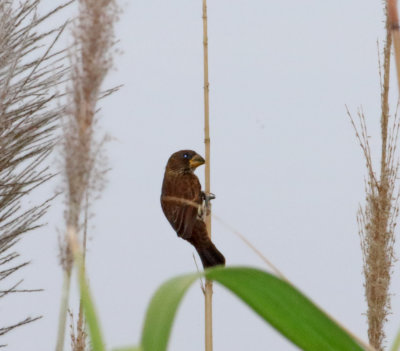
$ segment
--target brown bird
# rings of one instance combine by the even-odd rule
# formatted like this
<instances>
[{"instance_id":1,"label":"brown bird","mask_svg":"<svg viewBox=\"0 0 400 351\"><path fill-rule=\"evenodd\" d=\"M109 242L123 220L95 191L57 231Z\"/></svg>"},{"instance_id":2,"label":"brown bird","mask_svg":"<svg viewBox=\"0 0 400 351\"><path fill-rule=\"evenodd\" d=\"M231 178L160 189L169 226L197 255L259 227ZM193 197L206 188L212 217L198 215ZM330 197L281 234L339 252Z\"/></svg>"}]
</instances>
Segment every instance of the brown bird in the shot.
<instances>
[{"instance_id":1,"label":"brown bird","mask_svg":"<svg viewBox=\"0 0 400 351\"><path fill-rule=\"evenodd\" d=\"M201 190L201 186L198 177L194 174L194 170L199 166L205 163L204 159L194 151L190 150L181 150L171 155L166 166L162 188L161 199L161 206L166 217L178 236L190 242L196 249L201 259L204 268L225 264L225 259L212 242L208 234L205 223L202 217L202 203L205 198L205 194Z\"/></svg>"}]
</instances>

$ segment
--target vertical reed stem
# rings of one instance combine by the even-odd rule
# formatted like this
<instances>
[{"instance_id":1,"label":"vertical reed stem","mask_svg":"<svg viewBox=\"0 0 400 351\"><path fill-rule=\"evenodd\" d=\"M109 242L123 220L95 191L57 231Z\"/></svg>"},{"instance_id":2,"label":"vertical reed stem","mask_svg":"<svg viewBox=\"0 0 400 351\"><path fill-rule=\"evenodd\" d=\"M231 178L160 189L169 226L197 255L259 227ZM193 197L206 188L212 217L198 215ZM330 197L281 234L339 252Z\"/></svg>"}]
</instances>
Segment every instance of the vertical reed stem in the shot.
<instances>
[{"instance_id":1,"label":"vertical reed stem","mask_svg":"<svg viewBox=\"0 0 400 351\"><path fill-rule=\"evenodd\" d=\"M70 288L71 276L71 271L64 271L64 276L61 301L59 315L58 329L56 347L56 351L61 351L64 349L65 337L65 333L67 316L69 301Z\"/></svg>"},{"instance_id":2,"label":"vertical reed stem","mask_svg":"<svg viewBox=\"0 0 400 351\"><path fill-rule=\"evenodd\" d=\"M204 60L204 124L205 162L205 193L210 194L210 146L209 123L209 91L208 68L208 45L207 22L207 7L206 0L203 0L203 4L202 8L203 12L203 38ZM212 281L206 280L205 287L205 351L213 351L212 324L212 298L213 290ZM205 218L207 230L210 237L211 237L211 207Z\"/></svg>"},{"instance_id":3,"label":"vertical reed stem","mask_svg":"<svg viewBox=\"0 0 400 351\"><path fill-rule=\"evenodd\" d=\"M400 94L400 39L399 22L397 4L397 0L387 0L387 6L389 22L393 43L394 45L395 59L397 71L397 77L399 92Z\"/></svg>"},{"instance_id":4,"label":"vertical reed stem","mask_svg":"<svg viewBox=\"0 0 400 351\"><path fill-rule=\"evenodd\" d=\"M88 219L89 199L88 192L86 192L85 197L84 216L83 239L82 262L82 267L83 273L86 277L86 262L87 240L87 233ZM86 345L85 340L86 335L85 333L84 318L83 303L81 295L79 306L79 314L77 326L77 339L76 341L78 345Z\"/></svg>"}]
</instances>

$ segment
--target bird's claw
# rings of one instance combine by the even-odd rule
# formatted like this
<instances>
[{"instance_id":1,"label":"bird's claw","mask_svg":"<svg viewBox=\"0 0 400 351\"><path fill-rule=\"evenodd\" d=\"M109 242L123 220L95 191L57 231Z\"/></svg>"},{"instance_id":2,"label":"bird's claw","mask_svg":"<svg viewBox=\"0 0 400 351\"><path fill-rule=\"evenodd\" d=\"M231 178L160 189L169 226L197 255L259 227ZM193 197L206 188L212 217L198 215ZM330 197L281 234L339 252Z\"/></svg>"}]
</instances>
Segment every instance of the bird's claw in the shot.
<instances>
[{"instance_id":1,"label":"bird's claw","mask_svg":"<svg viewBox=\"0 0 400 351\"><path fill-rule=\"evenodd\" d=\"M206 195L206 199L210 200L208 201L212 200L216 199L216 198L215 194L211 193L208 193L208 195Z\"/></svg>"},{"instance_id":2,"label":"bird's claw","mask_svg":"<svg viewBox=\"0 0 400 351\"><path fill-rule=\"evenodd\" d=\"M208 201L208 202L216 198L215 194L211 193L205 193L203 190L202 192L202 198L204 201Z\"/></svg>"},{"instance_id":3,"label":"bird's claw","mask_svg":"<svg viewBox=\"0 0 400 351\"><path fill-rule=\"evenodd\" d=\"M212 193L208 193L202 192L203 203L203 207L204 209L202 214L208 216L211 214L211 200L215 199L217 197Z\"/></svg>"}]
</instances>

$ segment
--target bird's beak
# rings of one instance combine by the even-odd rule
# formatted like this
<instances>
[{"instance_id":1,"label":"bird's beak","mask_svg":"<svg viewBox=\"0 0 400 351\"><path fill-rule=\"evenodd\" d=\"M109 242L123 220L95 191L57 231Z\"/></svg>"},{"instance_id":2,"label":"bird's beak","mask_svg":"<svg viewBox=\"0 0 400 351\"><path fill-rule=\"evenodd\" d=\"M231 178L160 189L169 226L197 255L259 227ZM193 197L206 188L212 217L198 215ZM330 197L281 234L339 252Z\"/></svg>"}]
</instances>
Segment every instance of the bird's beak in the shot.
<instances>
[{"instance_id":1,"label":"bird's beak","mask_svg":"<svg viewBox=\"0 0 400 351\"><path fill-rule=\"evenodd\" d=\"M194 169L201 165L205 163L205 160L199 155L197 154L191 158L189 162L190 166L190 168Z\"/></svg>"}]
</instances>

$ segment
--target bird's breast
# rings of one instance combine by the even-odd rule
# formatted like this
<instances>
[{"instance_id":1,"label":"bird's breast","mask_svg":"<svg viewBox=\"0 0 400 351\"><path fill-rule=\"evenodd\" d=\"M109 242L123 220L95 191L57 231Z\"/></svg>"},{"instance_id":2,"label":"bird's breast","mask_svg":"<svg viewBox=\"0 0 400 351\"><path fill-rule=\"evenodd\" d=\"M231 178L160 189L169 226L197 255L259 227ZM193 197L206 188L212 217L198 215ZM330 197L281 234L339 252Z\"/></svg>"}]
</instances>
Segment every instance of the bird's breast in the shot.
<instances>
[{"instance_id":1,"label":"bird's breast","mask_svg":"<svg viewBox=\"0 0 400 351\"><path fill-rule=\"evenodd\" d=\"M162 196L170 196L187 199L196 202L201 203L201 187L198 179L195 175L191 173L185 174L170 174L166 171L164 178L162 189Z\"/></svg>"}]
</instances>

